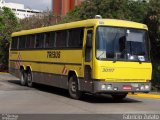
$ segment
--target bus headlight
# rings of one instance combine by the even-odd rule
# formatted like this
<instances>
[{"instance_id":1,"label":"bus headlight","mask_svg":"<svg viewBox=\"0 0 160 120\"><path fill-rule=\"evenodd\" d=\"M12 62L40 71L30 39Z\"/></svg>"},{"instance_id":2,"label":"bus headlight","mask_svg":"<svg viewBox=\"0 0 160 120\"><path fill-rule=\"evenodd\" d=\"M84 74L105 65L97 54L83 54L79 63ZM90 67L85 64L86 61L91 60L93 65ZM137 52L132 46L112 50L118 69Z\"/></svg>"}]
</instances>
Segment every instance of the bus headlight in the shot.
<instances>
[{"instance_id":1,"label":"bus headlight","mask_svg":"<svg viewBox=\"0 0 160 120\"><path fill-rule=\"evenodd\" d=\"M149 85L145 85L145 90L149 90L150 88L150 86Z\"/></svg>"},{"instance_id":2,"label":"bus headlight","mask_svg":"<svg viewBox=\"0 0 160 120\"><path fill-rule=\"evenodd\" d=\"M101 89L104 90L106 90L106 85L104 83L102 86L101 84Z\"/></svg>"},{"instance_id":3,"label":"bus headlight","mask_svg":"<svg viewBox=\"0 0 160 120\"><path fill-rule=\"evenodd\" d=\"M107 90L112 90L113 89L111 84L109 85L107 85Z\"/></svg>"},{"instance_id":4,"label":"bus headlight","mask_svg":"<svg viewBox=\"0 0 160 120\"><path fill-rule=\"evenodd\" d=\"M149 90L150 88L150 86L148 85L143 85L139 88L142 90Z\"/></svg>"},{"instance_id":5,"label":"bus headlight","mask_svg":"<svg viewBox=\"0 0 160 120\"><path fill-rule=\"evenodd\" d=\"M141 90L145 90L145 86L143 84L140 88Z\"/></svg>"}]
</instances>

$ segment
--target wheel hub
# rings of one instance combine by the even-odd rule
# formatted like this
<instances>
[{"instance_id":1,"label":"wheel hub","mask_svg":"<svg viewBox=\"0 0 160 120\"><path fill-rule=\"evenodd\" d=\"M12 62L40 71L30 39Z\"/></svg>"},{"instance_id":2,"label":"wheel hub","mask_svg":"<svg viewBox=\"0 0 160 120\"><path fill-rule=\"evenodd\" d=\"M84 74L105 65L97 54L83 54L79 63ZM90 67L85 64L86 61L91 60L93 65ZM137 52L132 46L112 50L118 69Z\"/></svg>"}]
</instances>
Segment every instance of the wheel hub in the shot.
<instances>
[{"instance_id":1,"label":"wheel hub","mask_svg":"<svg viewBox=\"0 0 160 120\"><path fill-rule=\"evenodd\" d=\"M32 81L31 80L31 76L32 75L28 74L28 82L31 83Z\"/></svg>"},{"instance_id":2,"label":"wheel hub","mask_svg":"<svg viewBox=\"0 0 160 120\"><path fill-rule=\"evenodd\" d=\"M74 82L72 82L72 84L71 88L73 92L76 92L76 83Z\"/></svg>"}]
</instances>

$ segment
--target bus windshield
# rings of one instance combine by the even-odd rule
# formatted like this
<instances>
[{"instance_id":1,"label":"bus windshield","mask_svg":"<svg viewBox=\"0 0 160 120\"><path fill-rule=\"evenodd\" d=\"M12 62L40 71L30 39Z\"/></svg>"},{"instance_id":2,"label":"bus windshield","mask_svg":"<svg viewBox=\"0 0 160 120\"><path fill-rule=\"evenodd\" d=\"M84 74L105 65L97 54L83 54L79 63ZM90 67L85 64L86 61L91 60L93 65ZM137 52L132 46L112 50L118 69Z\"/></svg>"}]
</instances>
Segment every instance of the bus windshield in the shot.
<instances>
[{"instance_id":1,"label":"bus windshield","mask_svg":"<svg viewBox=\"0 0 160 120\"><path fill-rule=\"evenodd\" d=\"M126 28L108 27L99 27L97 28L96 41L96 55L97 59L102 60L106 60L106 59L110 60L114 60L131 61L138 61L142 62L149 61L149 43L148 38L147 31L138 29Z\"/></svg>"}]
</instances>

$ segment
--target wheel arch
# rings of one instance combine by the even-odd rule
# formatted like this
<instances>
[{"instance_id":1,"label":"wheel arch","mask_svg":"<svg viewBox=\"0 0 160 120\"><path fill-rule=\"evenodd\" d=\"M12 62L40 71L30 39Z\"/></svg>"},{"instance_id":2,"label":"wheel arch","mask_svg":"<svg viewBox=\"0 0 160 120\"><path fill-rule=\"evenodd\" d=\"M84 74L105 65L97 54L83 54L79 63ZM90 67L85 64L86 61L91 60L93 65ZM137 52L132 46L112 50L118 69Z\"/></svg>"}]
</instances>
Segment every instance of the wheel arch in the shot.
<instances>
[{"instance_id":1,"label":"wheel arch","mask_svg":"<svg viewBox=\"0 0 160 120\"><path fill-rule=\"evenodd\" d=\"M74 70L69 70L68 75L68 81L70 77L74 75L78 78L78 75L76 71Z\"/></svg>"},{"instance_id":2,"label":"wheel arch","mask_svg":"<svg viewBox=\"0 0 160 120\"><path fill-rule=\"evenodd\" d=\"M69 70L68 75L68 81L67 85L69 82L69 80L71 76L75 75L77 79L78 83L78 88L80 91L80 82L78 78L78 73L74 70Z\"/></svg>"},{"instance_id":3,"label":"wheel arch","mask_svg":"<svg viewBox=\"0 0 160 120\"><path fill-rule=\"evenodd\" d=\"M30 66L26 66L26 72L31 72L32 71L32 67Z\"/></svg>"},{"instance_id":4,"label":"wheel arch","mask_svg":"<svg viewBox=\"0 0 160 120\"><path fill-rule=\"evenodd\" d=\"M23 65L20 66L20 71L22 71L26 70L26 67Z\"/></svg>"}]
</instances>

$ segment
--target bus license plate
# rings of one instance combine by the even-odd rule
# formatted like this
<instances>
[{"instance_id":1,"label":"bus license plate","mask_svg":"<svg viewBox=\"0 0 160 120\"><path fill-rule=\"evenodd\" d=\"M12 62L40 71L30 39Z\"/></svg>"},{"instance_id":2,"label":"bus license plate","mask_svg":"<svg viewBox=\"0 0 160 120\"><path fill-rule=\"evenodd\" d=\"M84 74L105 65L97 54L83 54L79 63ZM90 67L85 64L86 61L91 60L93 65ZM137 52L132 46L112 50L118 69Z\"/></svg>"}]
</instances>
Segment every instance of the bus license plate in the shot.
<instances>
[{"instance_id":1,"label":"bus license plate","mask_svg":"<svg viewBox=\"0 0 160 120\"><path fill-rule=\"evenodd\" d=\"M130 86L123 86L123 90L132 90L132 87Z\"/></svg>"}]
</instances>

